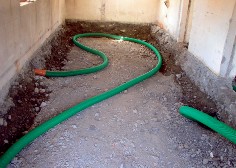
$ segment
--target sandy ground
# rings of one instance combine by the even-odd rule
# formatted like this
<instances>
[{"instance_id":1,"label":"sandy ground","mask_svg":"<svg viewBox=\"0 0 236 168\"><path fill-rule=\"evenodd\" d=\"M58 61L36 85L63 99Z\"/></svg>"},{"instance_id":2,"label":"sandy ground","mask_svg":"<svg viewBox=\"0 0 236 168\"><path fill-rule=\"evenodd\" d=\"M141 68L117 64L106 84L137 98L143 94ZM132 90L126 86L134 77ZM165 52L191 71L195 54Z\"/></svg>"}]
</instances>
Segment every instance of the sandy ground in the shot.
<instances>
[{"instance_id":1,"label":"sandy ground","mask_svg":"<svg viewBox=\"0 0 236 168\"><path fill-rule=\"evenodd\" d=\"M178 109L181 105L179 100L182 96L182 90L174 80L174 75L165 76L160 73L158 73L149 79L131 88L124 92L87 109L76 115L37 139L30 145L28 146L14 159L9 167L41 168L42 167L79 167L105 168L154 167L187 167L232 167L236 166L236 153L235 146L217 134L200 126L197 124L184 118L178 113ZM52 92L49 99L36 118L34 126L37 125L85 99L103 92L146 72L154 67L157 61L152 53L147 49L137 44L116 41L103 38L89 38L87 39L81 39L81 42L91 47L101 50L108 56L110 63L108 67L102 71L93 74L64 78L42 78L41 80L48 88ZM78 69L92 66L96 64L100 63L100 59L75 47L73 47L68 56L68 60L63 69Z\"/></svg>"}]
</instances>

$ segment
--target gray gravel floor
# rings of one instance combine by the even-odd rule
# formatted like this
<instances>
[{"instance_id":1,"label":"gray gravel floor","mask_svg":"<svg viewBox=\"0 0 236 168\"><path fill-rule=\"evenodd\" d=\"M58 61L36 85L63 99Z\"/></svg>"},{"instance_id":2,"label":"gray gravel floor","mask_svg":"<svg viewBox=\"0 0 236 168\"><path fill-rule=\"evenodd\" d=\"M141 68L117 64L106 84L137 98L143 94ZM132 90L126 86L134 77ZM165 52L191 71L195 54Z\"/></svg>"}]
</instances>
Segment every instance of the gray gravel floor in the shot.
<instances>
[{"instance_id":1,"label":"gray gravel floor","mask_svg":"<svg viewBox=\"0 0 236 168\"><path fill-rule=\"evenodd\" d=\"M32 144L28 146L14 159L9 167L33 167L37 168L46 167L69 167L84 168L82 167L103 168L156 167L187 167L236 167L236 153L235 146L217 134L203 128L197 124L184 118L178 112L178 108L182 105L179 102L182 92L179 86L174 81L174 75L166 76L158 73L149 79L131 88L124 92L87 109L76 115L35 140ZM47 85L52 92L49 101L44 103L41 111L35 121L35 126L89 97L96 95L121 84L128 80L133 78L146 72L154 67L157 61L152 53L144 47L133 43L110 40L103 38L87 38L80 41L87 45L98 49L102 51L108 56L110 63L108 67L102 71L93 74L64 78L46 78L42 77L42 81ZM78 69L92 66L96 64L100 63L100 59L75 47L74 47L68 56L69 60L63 69Z\"/></svg>"}]
</instances>

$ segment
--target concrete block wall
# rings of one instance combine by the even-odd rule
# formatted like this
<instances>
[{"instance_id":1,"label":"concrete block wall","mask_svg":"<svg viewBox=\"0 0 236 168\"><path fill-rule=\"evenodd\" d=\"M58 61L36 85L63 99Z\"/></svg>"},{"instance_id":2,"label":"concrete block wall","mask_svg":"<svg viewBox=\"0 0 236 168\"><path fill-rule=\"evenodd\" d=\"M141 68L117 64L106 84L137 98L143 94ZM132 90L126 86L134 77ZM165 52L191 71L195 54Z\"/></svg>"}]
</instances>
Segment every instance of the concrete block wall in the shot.
<instances>
[{"instance_id":1,"label":"concrete block wall","mask_svg":"<svg viewBox=\"0 0 236 168\"><path fill-rule=\"evenodd\" d=\"M64 10L65 4L65 0L38 0L23 6L20 6L19 0L0 0L0 18L1 22L0 29L0 60L1 64L0 69L0 89L16 74L18 73L24 64L41 45L52 32L54 32L57 27L64 22L65 14Z\"/></svg>"},{"instance_id":2,"label":"concrete block wall","mask_svg":"<svg viewBox=\"0 0 236 168\"><path fill-rule=\"evenodd\" d=\"M230 0L226 1L218 0L159 0L157 10L157 20L158 26L165 29L171 36L179 42L184 42L189 43L189 51L195 56L203 63L214 73L219 76L229 78L233 78L236 74L235 53L236 25L236 0Z\"/></svg>"},{"instance_id":3,"label":"concrete block wall","mask_svg":"<svg viewBox=\"0 0 236 168\"><path fill-rule=\"evenodd\" d=\"M155 22L158 10L158 4L159 0L66 0L66 19L76 19L80 20L99 21L115 21L120 22L141 23L146 23Z\"/></svg>"},{"instance_id":4,"label":"concrete block wall","mask_svg":"<svg viewBox=\"0 0 236 168\"><path fill-rule=\"evenodd\" d=\"M221 63L223 58L224 50L226 44L230 23L234 9L236 1L234 0L229 0L225 1L219 0L195 0L194 5L192 23L192 27L190 35L189 47L189 51L195 55L199 59L216 74L220 76L221 67Z\"/></svg>"}]
</instances>

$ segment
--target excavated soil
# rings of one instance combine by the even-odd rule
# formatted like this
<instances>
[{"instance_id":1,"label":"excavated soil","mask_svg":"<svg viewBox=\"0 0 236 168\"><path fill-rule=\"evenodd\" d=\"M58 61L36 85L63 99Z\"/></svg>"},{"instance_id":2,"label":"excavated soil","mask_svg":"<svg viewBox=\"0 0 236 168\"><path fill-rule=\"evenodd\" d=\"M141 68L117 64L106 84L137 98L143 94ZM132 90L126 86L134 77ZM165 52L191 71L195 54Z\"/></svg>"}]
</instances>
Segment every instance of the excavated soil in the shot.
<instances>
[{"instance_id":1,"label":"excavated soil","mask_svg":"<svg viewBox=\"0 0 236 168\"><path fill-rule=\"evenodd\" d=\"M31 70L35 68L41 68L51 70L63 70L84 68L99 64L101 60L75 47L72 41L73 35L81 33L96 32L101 32L137 38L147 41L158 48L164 59L162 68L158 74L144 82L128 90L123 93L90 108L44 135L20 153L12 162L11 167L124 167L224 167L231 167L236 166L235 147L217 134L189 121L178 114L179 105L189 105L216 117L216 114L219 110L209 96L202 92L186 75L180 66L176 65L175 54L162 47L161 43L151 35L150 25L142 25L111 23L87 22L76 22L68 21L57 34L52 37L35 55L29 66L11 87L8 99L13 105L5 112L0 113L4 121L0 129L0 149L1 155L13 143L30 129L83 100L121 84L126 81L151 69L157 61L152 53L144 47L127 42L119 42L102 38L95 38L81 39L81 42L105 52L109 58L110 64L106 69L95 74L64 78L47 78L34 76Z\"/></svg>"}]
</instances>

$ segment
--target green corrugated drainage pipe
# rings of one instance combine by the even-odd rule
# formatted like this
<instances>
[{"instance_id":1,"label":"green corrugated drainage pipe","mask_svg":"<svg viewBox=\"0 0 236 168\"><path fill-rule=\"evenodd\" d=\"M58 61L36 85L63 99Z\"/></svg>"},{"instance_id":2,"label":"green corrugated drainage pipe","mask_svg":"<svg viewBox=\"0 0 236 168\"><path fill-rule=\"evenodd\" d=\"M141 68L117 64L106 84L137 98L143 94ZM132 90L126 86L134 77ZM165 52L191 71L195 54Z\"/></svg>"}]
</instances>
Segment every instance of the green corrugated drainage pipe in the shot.
<instances>
[{"instance_id":1,"label":"green corrugated drainage pipe","mask_svg":"<svg viewBox=\"0 0 236 168\"><path fill-rule=\"evenodd\" d=\"M181 106L179 110L181 115L182 115L191 120L199 122L205 125L218 133L226 138L230 141L236 144L236 130L232 128L224 123L212 117L207 114L190 107L186 106Z\"/></svg>"},{"instance_id":2,"label":"green corrugated drainage pipe","mask_svg":"<svg viewBox=\"0 0 236 168\"><path fill-rule=\"evenodd\" d=\"M233 89L236 93L236 75L234 79L233 78L232 87Z\"/></svg>"},{"instance_id":3,"label":"green corrugated drainage pipe","mask_svg":"<svg viewBox=\"0 0 236 168\"><path fill-rule=\"evenodd\" d=\"M55 72L43 70L36 70L35 73L39 75L52 76L68 76L91 73L98 71L106 67L108 63L108 60L105 54L97 50L85 46L77 41L78 38L85 37L95 36L104 37L120 40L128 41L144 45L153 51L158 59L158 63L153 69L148 72L129 81L119 86L98 95L90 98L65 111L53 118L45 122L32 130L21 138L14 144L4 153L0 159L0 168L5 168L16 155L26 146L33 141L38 137L57 125L66 120L72 116L85 109L95 104L111 97L121 92L150 77L156 73L161 67L162 63L162 59L160 54L156 48L150 44L141 40L125 37L120 36L101 33L88 33L84 34L80 34L73 37L73 41L76 45L82 49L99 56L103 58L103 63L97 66L90 68L79 70L60 72Z\"/></svg>"},{"instance_id":4,"label":"green corrugated drainage pipe","mask_svg":"<svg viewBox=\"0 0 236 168\"><path fill-rule=\"evenodd\" d=\"M233 89L236 93L236 86L234 84L233 87Z\"/></svg>"}]
</instances>

